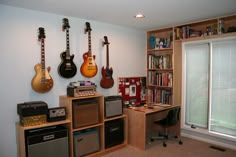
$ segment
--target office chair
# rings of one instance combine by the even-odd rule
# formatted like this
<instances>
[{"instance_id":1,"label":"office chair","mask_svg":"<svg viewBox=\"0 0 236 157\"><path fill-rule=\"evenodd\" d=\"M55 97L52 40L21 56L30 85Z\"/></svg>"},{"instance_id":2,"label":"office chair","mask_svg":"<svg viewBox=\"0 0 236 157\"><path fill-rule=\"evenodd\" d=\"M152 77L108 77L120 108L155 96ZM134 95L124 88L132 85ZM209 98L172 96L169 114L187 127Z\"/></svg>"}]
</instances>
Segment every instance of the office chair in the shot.
<instances>
[{"instance_id":1,"label":"office chair","mask_svg":"<svg viewBox=\"0 0 236 157\"><path fill-rule=\"evenodd\" d=\"M179 120L180 108L181 107L175 107L177 108L170 109L168 112L167 116L163 119L156 121L154 121L154 123L160 126L165 129L165 132L163 136L160 132L159 135L160 136L157 136L151 137L151 141L158 140L156 139L163 140L163 147L166 147L167 146L166 141L167 140L171 137L170 136L168 133L168 128L172 126L176 125ZM177 133L177 131L173 137L176 139L178 139ZM180 145L184 143L182 141L179 137L179 142L178 142Z\"/></svg>"}]
</instances>

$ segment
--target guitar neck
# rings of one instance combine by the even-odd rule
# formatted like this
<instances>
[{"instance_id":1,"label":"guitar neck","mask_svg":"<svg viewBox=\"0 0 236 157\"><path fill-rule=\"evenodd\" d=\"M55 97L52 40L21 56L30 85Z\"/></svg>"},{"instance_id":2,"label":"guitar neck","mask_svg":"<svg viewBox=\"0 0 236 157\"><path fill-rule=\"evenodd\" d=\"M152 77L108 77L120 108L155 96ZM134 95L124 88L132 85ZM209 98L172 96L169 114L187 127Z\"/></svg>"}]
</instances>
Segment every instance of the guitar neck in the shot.
<instances>
[{"instance_id":1,"label":"guitar neck","mask_svg":"<svg viewBox=\"0 0 236 157\"><path fill-rule=\"evenodd\" d=\"M41 39L41 68L43 72L45 69L45 44L44 39Z\"/></svg>"},{"instance_id":2,"label":"guitar neck","mask_svg":"<svg viewBox=\"0 0 236 157\"><path fill-rule=\"evenodd\" d=\"M106 67L109 68L109 45L107 43L106 47L107 49L106 56L106 60L107 64Z\"/></svg>"},{"instance_id":3,"label":"guitar neck","mask_svg":"<svg viewBox=\"0 0 236 157\"><path fill-rule=\"evenodd\" d=\"M88 31L88 56L91 57L92 57L92 53L91 42L91 31Z\"/></svg>"},{"instance_id":4,"label":"guitar neck","mask_svg":"<svg viewBox=\"0 0 236 157\"><path fill-rule=\"evenodd\" d=\"M70 48L69 35L69 29L66 29L66 58L69 59L70 59Z\"/></svg>"}]
</instances>

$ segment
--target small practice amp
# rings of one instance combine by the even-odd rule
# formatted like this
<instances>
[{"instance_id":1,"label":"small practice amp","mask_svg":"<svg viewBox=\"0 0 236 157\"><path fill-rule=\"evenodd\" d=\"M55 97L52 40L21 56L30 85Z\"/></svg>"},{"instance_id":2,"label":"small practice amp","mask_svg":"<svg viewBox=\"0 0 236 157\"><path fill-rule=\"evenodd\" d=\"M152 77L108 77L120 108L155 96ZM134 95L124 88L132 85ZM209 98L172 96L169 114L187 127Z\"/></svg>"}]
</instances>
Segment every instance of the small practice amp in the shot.
<instances>
[{"instance_id":1,"label":"small practice amp","mask_svg":"<svg viewBox=\"0 0 236 157\"><path fill-rule=\"evenodd\" d=\"M26 157L69 157L68 138L68 129L62 126L51 126L53 127L48 127L36 129L31 129L33 130L26 131Z\"/></svg>"},{"instance_id":2,"label":"small practice amp","mask_svg":"<svg viewBox=\"0 0 236 157\"><path fill-rule=\"evenodd\" d=\"M105 108L105 116L106 118L122 115L123 113L123 104L122 97L117 95L118 96L108 96L104 98Z\"/></svg>"},{"instance_id":3,"label":"small practice amp","mask_svg":"<svg viewBox=\"0 0 236 157\"><path fill-rule=\"evenodd\" d=\"M105 148L107 148L120 144L124 142L124 120L122 119L117 119L115 120L110 121L106 122L105 123Z\"/></svg>"}]
</instances>

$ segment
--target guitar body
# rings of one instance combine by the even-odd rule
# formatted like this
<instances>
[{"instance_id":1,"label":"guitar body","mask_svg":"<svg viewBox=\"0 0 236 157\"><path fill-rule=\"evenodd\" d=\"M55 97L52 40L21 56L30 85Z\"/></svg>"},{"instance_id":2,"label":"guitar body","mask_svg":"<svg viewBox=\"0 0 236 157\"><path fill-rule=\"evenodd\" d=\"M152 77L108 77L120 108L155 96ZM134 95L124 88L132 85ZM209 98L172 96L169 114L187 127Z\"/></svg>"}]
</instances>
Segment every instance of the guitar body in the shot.
<instances>
[{"instance_id":1,"label":"guitar body","mask_svg":"<svg viewBox=\"0 0 236 157\"><path fill-rule=\"evenodd\" d=\"M108 67L104 68L103 66L101 73L102 73L102 78L100 82L100 86L103 88L109 88L113 87L114 83L113 76L112 78L113 70L112 68L106 68Z\"/></svg>"},{"instance_id":2,"label":"guitar body","mask_svg":"<svg viewBox=\"0 0 236 157\"><path fill-rule=\"evenodd\" d=\"M62 52L60 56L61 56L61 59L62 61L58 67L58 71L59 75L65 78L71 78L75 76L77 72L77 68L74 62L73 63L74 55L71 55L71 56L67 58L66 56L66 52Z\"/></svg>"},{"instance_id":3,"label":"guitar body","mask_svg":"<svg viewBox=\"0 0 236 157\"><path fill-rule=\"evenodd\" d=\"M37 92L41 93L45 93L51 90L53 86L53 80L51 76L49 75L50 69L50 67L49 67L43 71L40 69L42 69L41 64L36 64L34 68L36 73L31 82L32 88Z\"/></svg>"},{"instance_id":4,"label":"guitar body","mask_svg":"<svg viewBox=\"0 0 236 157\"><path fill-rule=\"evenodd\" d=\"M96 64L95 61L95 55L93 55L90 57L88 53L90 52L87 52L83 54L83 57L84 61L82 65L81 66L80 70L83 75L84 76L89 78L94 77L97 73L98 69Z\"/></svg>"}]
</instances>

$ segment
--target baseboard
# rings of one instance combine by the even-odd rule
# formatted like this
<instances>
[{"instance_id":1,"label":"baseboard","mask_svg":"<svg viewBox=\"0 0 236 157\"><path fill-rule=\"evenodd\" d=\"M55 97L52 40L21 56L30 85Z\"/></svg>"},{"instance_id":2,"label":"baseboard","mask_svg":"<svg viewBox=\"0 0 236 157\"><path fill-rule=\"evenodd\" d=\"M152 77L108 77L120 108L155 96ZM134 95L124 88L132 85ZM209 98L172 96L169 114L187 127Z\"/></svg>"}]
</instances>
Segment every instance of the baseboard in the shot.
<instances>
[{"instance_id":1,"label":"baseboard","mask_svg":"<svg viewBox=\"0 0 236 157\"><path fill-rule=\"evenodd\" d=\"M222 147L231 149L236 150L236 146L235 148L236 142L220 138L214 136L206 135L201 133L195 132L189 130L183 129L181 129L181 136L190 138L205 142L212 144L217 145Z\"/></svg>"}]
</instances>

